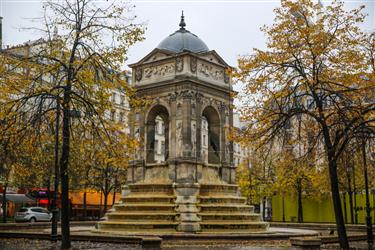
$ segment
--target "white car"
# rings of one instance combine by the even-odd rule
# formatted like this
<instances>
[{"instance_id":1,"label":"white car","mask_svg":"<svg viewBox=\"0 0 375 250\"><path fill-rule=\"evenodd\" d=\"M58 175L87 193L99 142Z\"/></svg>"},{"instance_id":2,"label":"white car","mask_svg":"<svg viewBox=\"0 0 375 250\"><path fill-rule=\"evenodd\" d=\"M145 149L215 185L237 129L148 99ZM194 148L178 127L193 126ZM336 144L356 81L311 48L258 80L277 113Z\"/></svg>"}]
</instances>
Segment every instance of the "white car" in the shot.
<instances>
[{"instance_id":1,"label":"white car","mask_svg":"<svg viewBox=\"0 0 375 250\"><path fill-rule=\"evenodd\" d=\"M45 208L39 207L22 207L15 215L15 221L18 222L29 222L33 223L39 221L51 221L52 217L52 213L51 213L47 210Z\"/></svg>"}]
</instances>

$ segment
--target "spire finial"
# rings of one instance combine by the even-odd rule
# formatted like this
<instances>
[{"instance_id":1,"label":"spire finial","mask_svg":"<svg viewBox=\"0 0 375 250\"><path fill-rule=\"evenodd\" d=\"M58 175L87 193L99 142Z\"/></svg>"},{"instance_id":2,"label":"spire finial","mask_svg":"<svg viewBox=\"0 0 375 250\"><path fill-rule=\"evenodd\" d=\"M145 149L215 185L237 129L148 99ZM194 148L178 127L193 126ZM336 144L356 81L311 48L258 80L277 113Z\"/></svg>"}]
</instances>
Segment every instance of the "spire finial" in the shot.
<instances>
[{"instance_id":1,"label":"spire finial","mask_svg":"<svg viewBox=\"0 0 375 250\"><path fill-rule=\"evenodd\" d=\"M185 23L183 11L182 10L181 20L179 26L181 27L180 30L185 30L186 23Z\"/></svg>"}]
</instances>

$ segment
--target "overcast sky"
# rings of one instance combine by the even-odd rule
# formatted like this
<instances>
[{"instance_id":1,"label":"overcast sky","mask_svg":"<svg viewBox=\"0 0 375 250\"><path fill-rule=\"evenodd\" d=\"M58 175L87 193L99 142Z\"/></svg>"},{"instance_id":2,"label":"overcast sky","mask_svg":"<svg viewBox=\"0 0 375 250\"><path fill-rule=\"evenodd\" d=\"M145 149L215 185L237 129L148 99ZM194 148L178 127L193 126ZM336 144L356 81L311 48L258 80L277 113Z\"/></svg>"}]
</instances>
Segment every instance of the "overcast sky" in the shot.
<instances>
[{"instance_id":1,"label":"overcast sky","mask_svg":"<svg viewBox=\"0 0 375 250\"><path fill-rule=\"evenodd\" d=\"M133 63L139 60L157 46L159 42L179 28L178 26L182 9L185 14L186 28L201 38L209 48L217 51L230 65L235 66L238 55L249 53L254 47L259 48L264 47L265 40L263 34L259 29L263 25L272 23L274 17L273 9L280 5L280 1L276 0L182 0L136 0L131 2L136 6L134 12L140 22L145 22L147 29L145 36L145 41L137 44L130 50L128 63ZM42 0L0 0L0 15L4 17L3 22L3 45L14 45L39 38L39 34L27 32L19 28L34 26L29 18L42 16ZM364 26L366 30L375 30L375 0L344 1L347 8L353 8L362 5L366 5L366 10L369 16ZM325 5L330 1L322 1Z\"/></svg>"}]
</instances>

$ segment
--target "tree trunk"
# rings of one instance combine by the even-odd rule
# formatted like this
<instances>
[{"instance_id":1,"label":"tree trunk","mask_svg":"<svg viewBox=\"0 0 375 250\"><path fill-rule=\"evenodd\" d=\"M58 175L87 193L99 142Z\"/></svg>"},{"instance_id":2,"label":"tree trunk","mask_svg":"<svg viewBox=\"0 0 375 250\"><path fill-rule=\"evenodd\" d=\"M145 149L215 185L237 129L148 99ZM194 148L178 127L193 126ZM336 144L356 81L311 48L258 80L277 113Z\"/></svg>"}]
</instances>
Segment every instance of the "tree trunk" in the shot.
<instances>
[{"instance_id":1,"label":"tree trunk","mask_svg":"<svg viewBox=\"0 0 375 250\"><path fill-rule=\"evenodd\" d=\"M301 180L298 180L297 183L298 202L298 223L303 223L303 215L302 198L302 187Z\"/></svg>"},{"instance_id":2,"label":"tree trunk","mask_svg":"<svg viewBox=\"0 0 375 250\"><path fill-rule=\"evenodd\" d=\"M103 193L104 197L103 215L107 212L108 198L109 192L110 194L109 187L109 172L107 167L105 170L104 187Z\"/></svg>"},{"instance_id":3,"label":"tree trunk","mask_svg":"<svg viewBox=\"0 0 375 250\"><path fill-rule=\"evenodd\" d=\"M347 237L345 225L343 216L340 196L338 183L337 168L337 164L335 160L331 154L333 153L329 152L328 151L329 168L330 180L332 196L333 203L335 215L337 230L340 246L343 249L349 249L349 245Z\"/></svg>"},{"instance_id":4,"label":"tree trunk","mask_svg":"<svg viewBox=\"0 0 375 250\"><path fill-rule=\"evenodd\" d=\"M112 209L115 203L116 196L117 184L118 186L117 180L117 176L115 179L114 188L113 186L114 191L113 194L112 207Z\"/></svg>"},{"instance_id":5,"label":"tree trunk","mask_svg":"<svg viewBox=\"0 0 375 250\"><path fill-rule=\"evenodd\" d=\"M350 212L351 220L351 224L354 224L354 219L353 202L353 193L351 183L351 176L349 171L347 171L347 179L348 187L347 191L348 189L349 202Z\"/></svg>"},{"instance_id":6,"label":"tree trunk","mask_svg":"<svg viewBox=\"0 0 375 250\"><path fill-rule=\"evenodd\" d=\"M100 198L99 211L99 215L98 220L100 220L102 212L102 198L103 192L101 189L100 194Z\"/></svg>"},{"instance_id":7,"label":"tree trunk","mask_svg":"<svg viewBox=\"0 0 375 250\"><path fill-rule=\"evenodd\" d=\"M3 223L7 223L7 206L6 195L7 185L6 183L3 187L2 200L2 208L3 212L2 219Z\"/></svg>"},{"instance_id":8,"label":"tree trunk","mask_svg":"<svg viewBox=\"0 0 375 250\"><path fill-rule=\"evenodd\" d=\"M357 193L356 186L355 169L353 164L353 186L354 202L354 216L355 224L358 224L358 216L357 199Z\"/></svg>"},{"instance_id":9,"label":"tree trunk","mask_svg":"<svg viewBox=\"0 0 375 250\"><path fill-rule=\"evenodd\" d=\"M60 162L61 192L61 201L62 205L61 210L61 221L62 243L61 249L69 249L71 246L70 236L69 207L69 182L68 169L70 150L70 90L69 85L65 88L63 101L62 105L63 109L63 124L62 132L63 138L62 149L62 153Z\"/></svg>"},{"instance_id":10,"label":"tree trunk","mask_svg":"<svg viewBox=\"0 0 375 250\"><path fill-rule=\"evenodd\" d=\"M346 196L346 192L343 193L343 198L344 212L344 220L346 224L348 223L347 212Z\"/></svg>"},{"instance_id":11,"label":"tree trunk","mask_svg":"<svg viewBox=\"0 0 375 250\"><path fill-rule=\"evenodd\" d=\"M108 207L108 203L107 205L108 201L108 198L109 192L104 192L103 196L104 194L104 202L103 211L103 215L105 215L105 212L106 214Z\"/></svg>"},{"instance_id":12,"label":"tree trunk","mask_svg":"<svg viewBox=\"0 0 375 250\"><path fill-rule=\"evenodd\" d=\"M114 188L113 197L112 204L112 208L114 206L116 197L116 188Z\"/></svg>"},{"instance_id":13,"label":"tree trunk","mask_svg":"<svg viewBox=\"0 0 375 250\"><path fill-rule=\"evenodd\" d=\"M263 197L263 201L262 202L263 206L262 213L263 220L265 220L265 214L266 206L265 208L266 204L266 197Z\"/></svg>"},{"instance_id":14,"label":"tree trunk","mask_svg":"<svg viewBox=\"0 0 375 250\"><path fill-rule=\"evenodd\" d=\"M84 220L87 220L87 197L86 186L85 188L83 198L83 214Z\"/></svg>"},{"instance_id":15,"label":"tree trunk","mask_svg":"<svg viewBox=\"0 0 375 250\"><path fill-rule=\"evenodd\" d=\"M282 221L285 222L286 221L285 218L285 203L284 196L282 196Z\"/></svg>"},{"instance_id":16,"label":"tree trunk","mask_svg":"<svg viewBox=\"0 0 375 250\"><path fill-rule=\"evenodd\" d=\"M373 238L371 213L369 196L368 179L367 167L366 148L366 141L367 140L363 139L362 146L363 165L365 184L365 189L366 209L366 221L367 235L368 249L373 249Z\"/></svg>"},{"instance_id":17,"label":"tree trunk","mask_svg":"<svg viewBox=\"0 0 375 250\"><path fill-rule=\"evenodd\" d=\"M342 249L349 249L349 245L344 221L343 216L340 196L339 189L339 185L337 173L337 164L335 156L335 151L331 141L329 128L325 123L322 126L323 137L325 145L325 152L327 157L329 172L331 191L332 198L338 235L340 247ZM320 105L320 110L322 109Z\"/></svg>"}]
</instances>

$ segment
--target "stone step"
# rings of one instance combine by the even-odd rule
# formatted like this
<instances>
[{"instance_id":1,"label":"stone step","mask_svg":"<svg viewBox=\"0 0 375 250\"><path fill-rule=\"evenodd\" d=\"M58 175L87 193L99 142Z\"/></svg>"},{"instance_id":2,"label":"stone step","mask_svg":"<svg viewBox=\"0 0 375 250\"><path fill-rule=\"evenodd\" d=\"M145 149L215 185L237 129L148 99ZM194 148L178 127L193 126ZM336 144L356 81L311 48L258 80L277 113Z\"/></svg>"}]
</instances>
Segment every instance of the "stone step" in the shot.
<instances>
[{"instance_id":1,"label":"stone step","mask_svg":"<svg viewBox=\"0 0 375 250\"><path fill-rule=\"evenodd\" d=\"M245 230L262 231L267 230L268 226L268 222L262 222L238 221L232 220L234 221L203 221L200 223L202 231L219 230Z\"/></svg>"},{"instance_id":2,"label":"stone step","mask_svg":"<svg viewBox=\"0 0 375 250\"><path fill-rule=\"evenodd\" d=\"M125 197L121 197L120 201L121 200L124 203L145 203L149 202L158 203L173 203L176 197L171 195L146 195L132 194L130 195Z\"/></svg>"},{"instance_id":3,"label":"stone step","mask_svg":"<svg viewBox=\"0 0 375 250\"><path fill-rule=\"evenodd\" d=\"M155 211L149 212L115 212L117 211L109 213L108 212L107 216L110 221L114 221L118 220L123 221L129 221L133 220L140 221L145 220L154 221L154 220L158 221L165 220L170 221L174 221L175 217L176 217L176 213L170 212L153 212Z\"/></svg>"},{"instance_id":4,"label":"stone step","mask_svg":"<svg viewBox=\"0 0 375 250\"><path fill-rule=\"evenodd\" d=\"M175 204L161 203L143 203L127 204L121 203L123 204L118 204L114 206L115 210L116 211L120 212L121 211L174 211L175 207Z\"/></svg>"},{"instance_id":5,"label":"stone step","mask_svg":"<svg viewBox=\"0 0 375 250\"><path fill-rule=\"evenodd\" d=\"M202 221L225 221L229 220L246 221L250 221L254 222L262 220L260 214L252 213L209 213L205 212L207 213L199 213L198 215L201 217Z\"/></svg>"},{"instance_id":6,"label":"stone step","mask_svg":"<svg viewBox=\"0 0 375 250\"><path fill-rule=\"evenodd\" d=\"M139 221L104 221L98 222L98 229L101 230L129 230L129 229L133 230L133 229L137 230L160 229L175 229L178 223L173 221L141 221L137 220Z\"/></svg>"},{"instance_id":7,"label":"stone step","mask_svg":"<svg viewBox=\"0 0 375 250\"><path fill-rule=\"evenodd\" d=\"M254 206L235 204L211 203L212 204L210 204L197 204L198 208L200 208L200 212L228 212L226 213L232 212L251 213L255 212L254 211Z\"/></svg>"},{"instance_id":8,"label":"stone step","mask_svg":"<svg viewBox=\"0 0 375 250\"><path fill-rule=\"evenodd\" d=\"M125 236L133 235L131 236L138 235L148 235L152 236L159 235L168 234L172 234L176 232L176 228L157 229L143 229L131 228L132 229L115 228L116 229L109 228L96 230L94 231L96 232L109 235L127 235Z\"/></svg>"},{"instance_id":9,"label":"stone step","mask_svg":"<svg viewBox=\"0 0 375 250\"><path fill-rule=\"evenodd\" d=\"M215 195L221 195L225 194L229 195L229 194L233 195L237 195L239 190L238 186L237 185L229 184L201 184L200 189L200 195L204 196Z\"/></svg>"},{"instance_id":10,"label":"stone step","mask_svg":"<svg viewBox=\"0 0 375 250\"><path fill-rule=\"evenodd\" d=\"M173 195L173 188L171 184L162 184L146 183L142 183L140 184L129 184L128 186L131 193L136 194L134 193L151 194L162 194Z\"/></svg>"},{"instance_id":11,"label":"stone step","mask_svg":"<svg viewBox=\"0 0 375 250\"><path fill-rule=\"evenodd\" d=\"M246 202L246 198L242 197L234 196L214 196L210 195L212 196L199 196L200 202L201 204L210 203L222 203L229 204L227 203L234 204L245 204Z\"/></svg>"}]
</instances>

